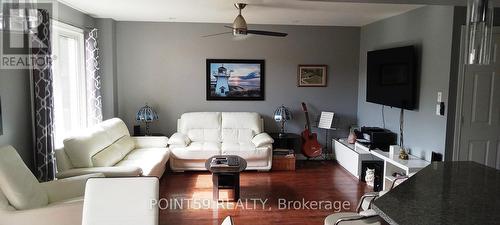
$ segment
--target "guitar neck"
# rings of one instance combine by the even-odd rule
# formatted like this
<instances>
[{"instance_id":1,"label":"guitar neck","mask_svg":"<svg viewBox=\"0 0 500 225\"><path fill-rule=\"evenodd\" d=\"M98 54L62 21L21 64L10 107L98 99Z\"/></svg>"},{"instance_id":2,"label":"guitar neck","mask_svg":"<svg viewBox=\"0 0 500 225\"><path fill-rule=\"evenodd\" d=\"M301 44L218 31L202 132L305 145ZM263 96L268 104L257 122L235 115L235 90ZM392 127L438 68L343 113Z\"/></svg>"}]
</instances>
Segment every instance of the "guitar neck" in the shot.
<instances>
[{"instance_id":1,"label":"guitar neck","mask_svg":"<svg viewBox=\"0 0 500 225\"><path fill-rule=\"evenodd\" d=\"M310 131L311 131L310 122L310 121L307 108L306 103L302 102L302 104L301 102L302 108L305 114L306 120L306 128Z\"/></svg>"},{"instance_id":2,"label":"guitar neck","mask_svg":"<svg viewBox=\"0 0 500 225\"><path fill-rule=\"evenodd\" d=\"M306 122L306 126L309 131L311 131L310 121L309 116L307 111L305 112Z\"/></svg>"}]
</instances>

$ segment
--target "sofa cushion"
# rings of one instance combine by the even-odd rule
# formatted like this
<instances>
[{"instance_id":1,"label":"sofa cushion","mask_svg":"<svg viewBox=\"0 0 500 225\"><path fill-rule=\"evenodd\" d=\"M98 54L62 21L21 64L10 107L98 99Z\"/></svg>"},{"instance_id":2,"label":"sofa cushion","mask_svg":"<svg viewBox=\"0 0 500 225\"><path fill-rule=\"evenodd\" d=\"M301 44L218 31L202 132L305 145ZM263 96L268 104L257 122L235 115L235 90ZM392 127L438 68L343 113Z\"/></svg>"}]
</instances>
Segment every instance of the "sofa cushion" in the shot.
<instances>
[{"instance_id":1,"label":"sofa cushion","mask_svg":"<svg viewBox=\"0 0 500 225\"><path fill-rule=\"evenodd\" d=\"M222 153L229 151L235 152L242 151L255 151L256 149L256 147L252 142L238 143L225 142L221 144L221 147Z\"/></svg>"},{"instance_id":2,"label":"sofa cushion","mask_svg":"<svg viewBox=\"0 0 500 225\"><path fill-rule=\"evenodd\" d=\"M206 160L212 156L221 154L221 147L220 143L216 142L192 142L189 146L185 147L179 146L170 146L170 149L173 156L178 159L184 159L191 160L189 159L198 160Z\"/></svg>"},{"instance_id":3,"label":"sofa cushion","mask_svg":"<svg viewBox=\"0 0 500 225\"><path fill-rule=\"evenodd\" d=\"M263 132L261 117L258 113L248 112L224 112L221 114L222 124L222 129L241 129L243 128L252 130L254 134L258 134Z\"/></svg>"},{"instance_id":4,"label":"sofa cushion","mask_svg":"<svg viewBox=\"0 0 500 225\"><path fill-rule=\"evenodd\" d=\"M128 130L123 122L119 119L115 118L103 122L91 128L83 130L79 134L64 140L64 148L66 153L71 161L72 165L79 168L84 167L93 167L92 156L93 156L119 139L124 136L129 136Z\"/></svg>"},{"instance_id":5,"label":"sofa cushion","mask_svg":"<svg viewBox=\"0 0 500 225\"><path fill-rule=\"evenodd\" d=\"M220 142L220 129L210 129L204 128L206 129L192 129L188 130L187 135L190 140L196 142L206 142L204 141L211 142Z\"/></svg>"},{"instance_id":6,"label":"sofa cushion","mask_svg":"<svg viewBox=\"0 0 500 225\"><path fill-rule=\"evenodd\" d=\"M125 157L128 153L134 149L135 145L134 140L129 136L124 136L118 140L114 143L99 152L92 157L92 162L94 167L102 167L113 166Z\"/></svg>"},{"instance_id":7,"label":"sofa cushion","mask_svg":"<svg viewBox=\"0 0 500 225\"><path fill-rule=\"evenodd\" d=\"M222 131L222 138L223 142L240 143L250 142L255 135L254 131L252 129L244 128L223 128Z\"/></svg>"},{"instance_id":8,"label":"sofa cushion","mask_svg":"<svg viewBox=\"0 0 500 225\"><path fill-rule=\"evenodd\" d=\"M221 146L220 143L216 142L192 142L188 147L187 145L186 150L191 151L195 151L199 150L204 151L219 151L221 150Z\"/></svg>"},{"instance_id":9,"label":"sofa cushion","mask_svg":"<svg viewBox=\"0 0 500 225\"><path fill-rule=\"evenodd\" d=\"M1 190L0 191L0 210L5 210L9 208L10 206L8 200Z\"/></svg>"},{"instance_id":10,"label":"sofa cushion","mask_svg":"<svg viewBox=\"0 0 500 225\"><path fill-rule=\"evenodd\" d=\"M64 149L65 148L60 148L62 149L55 149L55 154L57 167L57 171L60 172L71 169L74 167L71 162L69 158Z\"/></svg>"},{"instance_id":11,"label":"sofa cushion","mask_svg":"<svg viewBox=\"0 0 500 225\"><path fill-rule=\"evenodd\" d=\"M19 210L23 210L37 208L48 205L48 196L46 192L35 177L24 163L23 161L15 149L11 146L8 146L0 148L0 189L13 207Z\"/></svg>"},{"instance_id":12,"label":"sofa cushion","mask_svg":"<svg viewBox=\"0 0 500 225\"><path fill-rule=\"evenodd\" d=\"M269 158L269 157L271 153L271 148L257 148L251 143L222 143L222 155L237 155L245 159L246 160L254 160L265 159Z\"/></svg>"},{"instance_id":13,"label":"sofa cushion","mask_svg":"<svg viewBox=\"0 0 500 225\"><path fill-rule=\"evenodd\" d=\"M122 160L115 165L118 166L135 166L141 168L144 176L151 176L156 167L164 166L169 156L169 152L167 148L145 148L143 149L137 149L133 150Z\"/></svg>"},{"instance_id":14,"label":"sofa cushion","mask_svg":"<svg viewBox=\"0 0 500 225\"><path fill-rule=\"evenodd\" d=\"M185 134L193 141L220 141L221 113L219 112L193 112L191 113L184 113L178 122L178 132Z\"/></svg>"},{"instance_id":15,"label":"sofa cushion","mask_svg":"<svg viewBox=\"0 0 500 225\"><path fill-rule=\"evenodd\" d=\"M107 120L97 125L101 127L107 132L108 136L111 140L115 141L119 139L124 136L130 136L129 130L128 129L126 125L121 119L117 118L114 118Z\"/></svg>"}]
</instances>

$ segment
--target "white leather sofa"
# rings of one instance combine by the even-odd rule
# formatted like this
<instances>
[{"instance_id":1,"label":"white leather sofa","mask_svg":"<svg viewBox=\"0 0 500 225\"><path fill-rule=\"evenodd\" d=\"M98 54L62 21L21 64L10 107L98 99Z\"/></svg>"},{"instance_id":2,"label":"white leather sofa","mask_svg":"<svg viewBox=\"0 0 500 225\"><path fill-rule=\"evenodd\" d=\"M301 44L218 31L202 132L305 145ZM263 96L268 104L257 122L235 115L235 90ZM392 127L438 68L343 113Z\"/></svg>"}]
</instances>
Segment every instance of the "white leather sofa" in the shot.
<instances>
[{"instance_id":1,"label":"white leather sofa","mask_svg":"<svg viewBox=\"0 0 500 225\"><path fill-rule=\"evenodd\" d=\"M161 177L165 170L167 162L169 158L169 151L167 147L168 137L131 137L128 129L123 121L117 118L114 118L103 122L91 128L80 132L81 134L75 136L64 140L64 148L56 150L57 171L57 177L62 178L97 172L102 173L107 177L138 176L152 176Z\"/></svg>"},{"instance_id":2,"label":"white leather sofa","mask_svg":"<svg viewBox=\"0 0 500 225\"><path fill-rule=\"evenodd\" d=\"M273 140L268 134L263 132L263 120L258 113L244 112L193 112L183 114L178 121L177 133L171 136L168 142L171 153L170 166L173 171L198 170L206 170L204 164L207 159L215 155L237 155L243 158L247 161L247 170L252 170L267 171L271 169L272 163L272 146Z\"/></svg>"},{"instance_id":3,"label":"white leather sofa","mask_svg":"<svg viewBox=\"0 0 500 225\"><path fill-rule=\"evenodd\" d=\"M83 197L87 179L93 177L103 177L103 174L91 174L48 182L40 183L27 167L12 145L0 148L0 224L3 225L81 225L82 221Z\"/></svg>"}]
</instances>

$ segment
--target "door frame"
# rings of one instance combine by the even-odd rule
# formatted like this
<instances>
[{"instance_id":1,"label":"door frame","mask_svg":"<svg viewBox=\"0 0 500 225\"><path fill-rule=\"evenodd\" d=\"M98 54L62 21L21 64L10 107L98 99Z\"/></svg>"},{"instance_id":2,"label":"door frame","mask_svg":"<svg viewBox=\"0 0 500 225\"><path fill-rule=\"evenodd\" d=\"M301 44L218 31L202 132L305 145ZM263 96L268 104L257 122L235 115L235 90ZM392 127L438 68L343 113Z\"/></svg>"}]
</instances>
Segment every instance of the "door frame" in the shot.
<instances>
[{"instance_id":1,"label":"door frame","mask_svg":"<svg viewBox=\"0 0 500 225\"><path fill-rule=\"evenodd\" d=\"M459 64L459 68L457 84L457 98L455 110L454 132L453 145L453 150L452 161L458 161L459 159L460 141L463 117L462 113L464 85L465 74L466 66L464 62L465 50L466 32L466 26L462 26L461 31L460 51ZM493 34L500 34L500 27L496 26L493 29Z\"/></svg>"}]
</instances>

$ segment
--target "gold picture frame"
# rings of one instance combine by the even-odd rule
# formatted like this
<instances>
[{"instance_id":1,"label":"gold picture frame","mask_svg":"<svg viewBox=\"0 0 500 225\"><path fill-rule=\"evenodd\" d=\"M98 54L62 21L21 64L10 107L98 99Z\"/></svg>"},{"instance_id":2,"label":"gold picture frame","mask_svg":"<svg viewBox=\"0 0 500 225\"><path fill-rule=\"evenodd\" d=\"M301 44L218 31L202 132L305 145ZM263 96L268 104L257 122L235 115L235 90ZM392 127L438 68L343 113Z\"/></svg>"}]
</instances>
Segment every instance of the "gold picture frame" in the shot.
<instances>
[{"instance_id":1,"label":"gold picture frame","mask_svg":"<svg viewBox=\"0 0 500 225\"><path fill-rule=\"evenodd\" d=\"M297 78L297 86L300 87L326 87L327 85L327 65L299 65L298 67Z\"/></svg>"}]
</instances>

